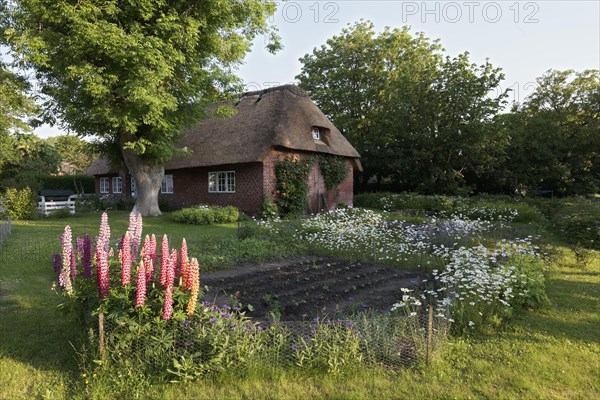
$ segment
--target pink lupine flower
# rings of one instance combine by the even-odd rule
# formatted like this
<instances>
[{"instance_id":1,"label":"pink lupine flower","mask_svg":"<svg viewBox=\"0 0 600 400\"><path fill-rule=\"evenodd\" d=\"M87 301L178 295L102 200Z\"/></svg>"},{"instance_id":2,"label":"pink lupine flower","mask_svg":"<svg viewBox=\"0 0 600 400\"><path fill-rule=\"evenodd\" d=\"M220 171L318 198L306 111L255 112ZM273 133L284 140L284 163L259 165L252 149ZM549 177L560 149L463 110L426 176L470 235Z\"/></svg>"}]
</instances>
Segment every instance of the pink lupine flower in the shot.
<instances>
[{"instance_id":1,"label":"pink lupine flower","mask_svg":"<svg viewBox=\"0 0 600 400\"><path fill-rule=\"evenodd\" d=\"M184 289L186 287L186 283L188 273L189 265L188 251L187 244L185 238L184 238L181 245L180 254L180 273L181 277L180 284Z\"/></svg>"},{"instance_id":2,"label":"pink lupine flower","mask_svg":"<svg viewBox=\"0 0 600 400\"><path fill-rule=\"evenodd\" d=\"M149 283L153 274L152 248L152 244L149 235L146 235L143 245L141 253L141 259L144 263L146 274L146 279Z\"/></svg>"},{"instance_id":3,"label":"pink lupine flower","mask_svg":"<svg viewBox=\"0 0 600 400\"><path fill-rule=\"evenodd\" d=\"M142 216L139 212L137 215L137 221L136 228L134 233L134 237L132 239L132 254L136 255L140 246L141 242L142 232L143 223Z\"/></svg>"},{"instance_id":4,"label":"pink lupine flower","mask_svg":"<svg viewBox=\"0 0 600 400\"><path fill-rule=\"evenodd\" d=\"M173 304L172 306L173 300L172 296L173 292L173 286L167 286L165 289L165 294L164 298L163 311L162 319L164 320L168 320L172 317L173 311Z\"/></svg>"},{"instance_id":5,"label":"pink lupine flower","mask_svg":"<svg viewBox=\"0 0 600 400\"><path fill-rule=\"evenodd\" d=\"M150 245L151 250L151 254L153 266L156 266L157 264L157 242L155 234L152 234L151 239L151 243L150 241L151 247Z\"/></svg>"},{"instance_id":6,"label":"pink lupine flower","mask_svg":"<svg viewBox=\"0 0 600 400\"><path fill-rule=\"evenodd\" d=\"M191 267L191 260L188 268L188 272L185 283L185 287L188 288L192 288L194 284L194 280L193 282L194 277L192 273L190 273ZM197 259L196 258L192 258L198 265L198 274L199 272L199 263Z\"/></svg>"},{"instance_id":7,"label":"pink lupine flower","mask_svg":"<svg viewBox=\"0 0 600 400\"><path fill-rule=\"evenodd\" d=\"M61 235L62 247L62 267L61 272L59 276L59 280L60 286L66 290L68 294L72 294L72 286L70 274L71 270L71 257L73 249L72 242L72 237L70 225L66 225L63 234Z\"/></svg>"},{"instance_id":8,"label":"pink lupine flower","mask_svg":"<svg viewBox=\"0 0 600 400\"><path fill-rule=\"evenodd\" d=\"M121 282L122 286L130 285L131 275L131 266L132 262L130 237L129 232L126 232L123 239L122 246L120 253L121 269Z\"/></svg>"},{"instance_id":9,"label":"pink lupine flower","mask_svg":"<svg viewBox=\"0 0 600 400\"><path fill-rule=\"evenodd\" d=\"M75 253L74 249L71 249L70 264L70 276L73 281L75 279L77 275L76 264L76 260Z\"/></svg>"},{"instance_id":10,"label":"pink lupine flower","mask_svg":"<svg viewBox=\"0 0 600 400\"><path fill-rule=\"evenodd\" d=\"M145 304L146 290L146 273L144 265L144 261L141 261L139 265L137 270L136 291L136 300L135 307L138 308Z\"/></svg>"},{"instance_id":11,"label":"pink lupine flower","mask_svg":"<svg viewBox=\"0 0 600 400\"><path fill-rule=\"evenodd\" d=\"M96 251L97 282L98 286L98 290L99 298L102 300L108 296L110 288L109 269L107 253L102 246L97 246Z\"/></svg>"},{"instance_id":12,"label":"pink lupine flower","mask_svg":"<svg viewBox=\"0 0 600 400\"><path fill-rule=\"evenodd\" d=\"M166 286L168 266L170 262L169 246L168 239L166 233L163 237L161 245L161 260L160 271L159 282L162 286Z\"/></svg>"},{"instance_id":13,"label":"pink lupine flower","mask_svg":"<svg viewBox=\"0 0 600 400\"><path fill-rule=\"evenodd\" d=\"M175 281L177 265L178 253L176 249L172 249L169 262L168 268L167 281L167 285L173 286Z\"/></svg>"},{"instance_id":14,"label":"pink lupine flower","mask_svg":"<svg viewBox=\"0 0 600 400\"><path fill-rule=\"evenodd\" d=\"M189 262L189 268L188 275L191 279L192 284L189 287L191 291L189 300L188 301L186 309L188 318L191 319L194 315L199 292L200 280L200 273L198 260L196 258L192 258Z\"/></svg>"},{"instance_id":15,"label":"pink lupine flower","mask_svg":"<svg viewBox=\"0 0 600 400\"><path fill-rule=\"evenodd\" d=\"M83 241L83 261L82 259L83 267L83 274L84 278L91 278L92 274L92 255L91 242L89 234L85 234Z\"/></svg>"}]
</instances>

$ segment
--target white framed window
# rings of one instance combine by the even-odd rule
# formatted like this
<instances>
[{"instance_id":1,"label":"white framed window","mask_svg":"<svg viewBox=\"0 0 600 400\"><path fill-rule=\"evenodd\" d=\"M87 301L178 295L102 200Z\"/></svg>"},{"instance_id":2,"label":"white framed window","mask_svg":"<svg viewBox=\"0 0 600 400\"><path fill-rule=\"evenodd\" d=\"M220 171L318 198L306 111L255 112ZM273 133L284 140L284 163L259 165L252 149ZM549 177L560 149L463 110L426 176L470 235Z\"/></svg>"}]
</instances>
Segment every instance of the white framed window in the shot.
<instances>
[{"instance_id":1,"label":"white framed window","mask_svg":"<svg viewBox=\"0 0 600 400\"><path fill-rule=\"evenodd\" d=\"M112 192L115 193L122 193L122 178L120 177L113 177L112 180Z\"/></svg>"},{"instance_id":2,"label":"white framed window","mask_svg":"<svg viewBox=\"0 0 600 400\"><path fill-rule=\"evenodd\" d=\"M321 140L321 132L319 127L312 127L312 136L314 140Z\"/></svg>"},{"instance_id":3,"label":"white framed window","mask_svg":"<svg viewBox=\"0 0 600 400\"><path fill-rule=\"evenodd\" d=\"M209 172L208 177L208 189L209 193L236 193L236 178L235 171L219 171L217 172Z\"/></svg>"},{"instance_id":4,"label":"white framed window","mask_svg":"<svg viewBox=\"0 0 600 400\"><path fill-rule=\"evenodd\" d=\"M164 175L161 185L161 193L164 194L172 194L173 192L173 176L174 175L170 174L168 175Z\"/></svg>"},{"instance_id":5,"label":"white framed window","mask_svg":"<svg viewBox=\"0 0 600 400\"><path fill-rule=\"evenodd\" d=\"M99 187L100 189L100 193L106 194L104 193L109 193L109 178L107 177L102 177L101 176L99 184L100 183Z\"/></svg>"},{"instance_id":6,"label":"white framed window","mask_svg":"<svg viewBox=\"0 0 600 400\"><path fill-rule=\"evenodd\" d=\"M132 175L131 177L130 184L130 190L131 196L135 197L137 193L137 184L135 179Z\"/></svg>"}]
</instances>

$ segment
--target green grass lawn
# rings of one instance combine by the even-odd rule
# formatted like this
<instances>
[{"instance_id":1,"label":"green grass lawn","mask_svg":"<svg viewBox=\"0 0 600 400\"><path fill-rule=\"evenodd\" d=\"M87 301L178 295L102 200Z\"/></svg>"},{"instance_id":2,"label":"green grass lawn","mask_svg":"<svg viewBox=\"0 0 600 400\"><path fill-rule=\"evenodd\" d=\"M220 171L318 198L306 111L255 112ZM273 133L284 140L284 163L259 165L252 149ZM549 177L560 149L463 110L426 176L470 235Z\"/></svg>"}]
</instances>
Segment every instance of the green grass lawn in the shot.
<instances>
[{"instance_id":1,"label":"green grass lawn","mask_svg":"<svg viewBox=\"0 0 600 400\"><path fill-rule=\"evenodd\" d=\"M377 370L363 371L341 377L321 376L309 377L280 372L238 379L223 377L216 381L202 381L185 384L155 385L147 392L140 394L139 398L179 399L184 397L213 399L228 398L251 399L362 398L439 398L592 399L600 397L600 259L585 269L575 266L574 254L567 248L561 248L548 272L547 289L552 305L534 312L524 312L498 335L465 339L450 339L429 367L422 366L395 374ZM16 223L13 234L2 246L0 257L0 399L25 399L116 398L107 389L94 383L95 377L83 376L78 367L77 355L70 344L81 334L55 308L62 298L51 291L53 277L50 255L60 249L58 237L67 223L73 226L73 237L89 232L93 237L98 229L100 214L95 213L62 220L51 219ZM190 246L190 255L196 255L209 243L237 234L237 225L204 227L176 224L169 215L144 219L144 232L167 233L177 243L185 236ZM110 212L109 217L114 239L127 228L127 212ZM124 384L136 385L123 377Z\"/></svg>"}]
</instances>

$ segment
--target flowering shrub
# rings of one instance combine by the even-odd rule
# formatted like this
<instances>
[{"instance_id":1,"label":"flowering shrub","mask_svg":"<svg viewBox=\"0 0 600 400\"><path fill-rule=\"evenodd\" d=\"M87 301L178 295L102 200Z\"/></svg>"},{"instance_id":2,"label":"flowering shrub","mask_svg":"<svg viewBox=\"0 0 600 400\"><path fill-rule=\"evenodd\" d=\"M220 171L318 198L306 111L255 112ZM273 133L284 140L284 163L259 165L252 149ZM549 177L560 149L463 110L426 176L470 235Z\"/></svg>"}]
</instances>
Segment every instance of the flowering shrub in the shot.
<instances>
[{"instance_id":1,"label":"flowering shrub","mask_svg":"<svg viewBox=\"0 0 600 400\"><path fill-rule=\"evenodd\" d=\"M481 245L469 248L462 247L456 248L439 247L433 251L446 262L442 271L433 270L432 288L411 296L409 289L403 289L402 300L392 306L392 310L403 309L412 309L411 314L415 315L423 304L432 304L435 308L437 317L447 317L452 324L452 330L456 335L496 328L513 315L514 310L523 306L536 307L548 302L544 289L543 262L540 258L539 249L531 244L531 238L514 240L497 243L495 250L490 250Z\"/></svg>"}]
</instances>

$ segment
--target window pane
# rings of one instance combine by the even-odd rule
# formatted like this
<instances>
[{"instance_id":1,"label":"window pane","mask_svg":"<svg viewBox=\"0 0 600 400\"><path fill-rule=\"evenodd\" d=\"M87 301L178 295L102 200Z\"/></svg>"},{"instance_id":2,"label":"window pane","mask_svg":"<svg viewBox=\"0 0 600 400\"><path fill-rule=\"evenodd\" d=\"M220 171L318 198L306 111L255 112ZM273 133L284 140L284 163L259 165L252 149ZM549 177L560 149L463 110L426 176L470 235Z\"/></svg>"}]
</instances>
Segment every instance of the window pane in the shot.
<instances>
[{"instance_id":1,"label":"window pane","mask_svg":"<svg viewBox=\"0 0 600 400\"><path fill-rule=\"evenodd\" d=\"M208 184L209 192L216 192L217 187L216 186L216 173L212 172L209 172L208 180Z\"/></svg>"}]
</instances>

